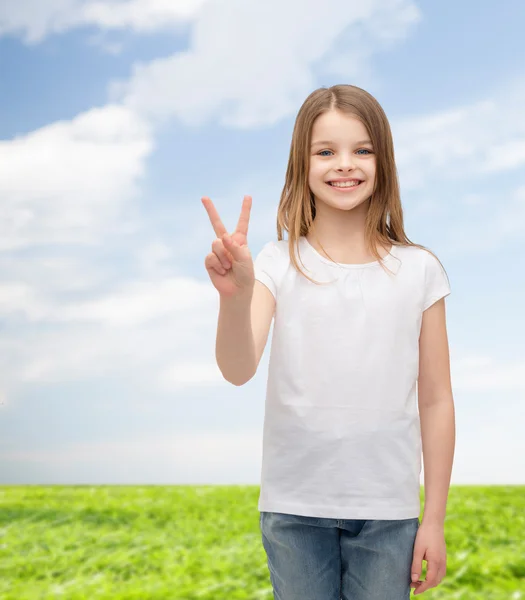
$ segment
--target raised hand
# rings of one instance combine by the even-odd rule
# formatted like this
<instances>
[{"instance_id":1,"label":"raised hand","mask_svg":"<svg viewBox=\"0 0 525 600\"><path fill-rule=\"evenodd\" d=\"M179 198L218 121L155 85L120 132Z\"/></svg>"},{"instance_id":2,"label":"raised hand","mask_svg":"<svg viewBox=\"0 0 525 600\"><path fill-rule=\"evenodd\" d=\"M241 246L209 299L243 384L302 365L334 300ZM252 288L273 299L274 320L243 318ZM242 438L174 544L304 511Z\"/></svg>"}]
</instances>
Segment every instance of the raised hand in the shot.
<instances>
[{"instance_id":1,"label":"raised hand","mask_svg":"<svg viewBox=\"0 0 525 600\"><path fill-rule=\"evenodd\" d=\"M235 231L230 236L220 218L217 211L209 197L202 197L202 202L209 216L213 228L217 237L212 243L212 252L205 257L205 267L214 286L223 297L232 297L252 292L255 280L253 261L247 243L247 237L252 200L251 196L244 196L241 212Z\"/></svg>"}]
</instances>

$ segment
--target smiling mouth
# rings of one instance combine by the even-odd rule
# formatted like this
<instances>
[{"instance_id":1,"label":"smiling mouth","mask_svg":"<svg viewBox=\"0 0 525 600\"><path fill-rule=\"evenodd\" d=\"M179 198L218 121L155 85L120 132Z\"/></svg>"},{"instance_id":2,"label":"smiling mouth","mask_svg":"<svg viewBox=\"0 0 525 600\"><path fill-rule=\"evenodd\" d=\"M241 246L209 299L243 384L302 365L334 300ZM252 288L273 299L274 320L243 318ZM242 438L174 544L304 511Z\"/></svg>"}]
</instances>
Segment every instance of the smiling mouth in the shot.
<instances>
[{"instance_id":1,"label":"smiling mouth","mask_svg":"<svg viewBox=\"0 0 525 600\"><path fill-rule=\"evenodd\" d=\"M353 189L358 187L364 182L360 180L358 184L350 185L338 186L334 185L330 182L326 182L328 186L338 189Z\"/></svg>"}]
</instances>

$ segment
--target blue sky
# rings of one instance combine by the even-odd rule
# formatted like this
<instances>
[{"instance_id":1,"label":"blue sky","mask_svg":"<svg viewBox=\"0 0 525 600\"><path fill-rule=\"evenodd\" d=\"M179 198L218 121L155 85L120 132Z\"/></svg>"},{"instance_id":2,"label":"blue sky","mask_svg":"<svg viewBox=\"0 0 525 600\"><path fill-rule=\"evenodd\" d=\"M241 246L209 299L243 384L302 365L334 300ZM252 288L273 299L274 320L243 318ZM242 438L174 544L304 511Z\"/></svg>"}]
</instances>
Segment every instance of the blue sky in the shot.
<instances>
[{"instance_id":1,"label":"blue sky","mask_svg":"<svg viewBox=\"0 0 525 600\"><path fill-rule=\"evenodd\" d=\"M0 7L0 483L71 483L259 484L265 389L271 334L256 377L240 389L224 382L214 360L218 298L203 265L215 237L200 198L211 197L227 227L235 227L245 193L254 198L248 240L253 256L276 235L276 214L295 116L304 99L316 88L346 82L369 90L383 106L392 126L408 238L432 249L445 265L453 291L446 302L457 432L452 484L525 483L523 422L525 414L525 321L523 317L525 214L525 73L523 69L525 6L516 0L494 6L487 3L417 3L405 0L365 3L346 0L265 2L204 0L170 4L158 1L19 0L16 5Z\"/></svg>"}]
</instances>

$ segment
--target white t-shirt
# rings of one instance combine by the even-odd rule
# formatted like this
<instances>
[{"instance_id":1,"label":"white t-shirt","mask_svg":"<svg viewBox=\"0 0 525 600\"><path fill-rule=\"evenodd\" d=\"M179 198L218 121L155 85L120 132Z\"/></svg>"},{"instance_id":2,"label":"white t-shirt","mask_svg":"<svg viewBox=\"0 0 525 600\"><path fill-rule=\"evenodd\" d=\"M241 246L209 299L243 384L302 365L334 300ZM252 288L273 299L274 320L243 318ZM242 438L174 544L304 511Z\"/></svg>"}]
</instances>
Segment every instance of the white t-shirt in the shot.
<instances>
[{"instance_id":1,"label":"white t-shirt","mask_svg":"<svg viewBox=\"0 0 525 600\"><path fill-rule=\"evenodd\" d=\"M302 235L299 250L306 273L316 281L334 281L324 287L310 282L295 270L289 259L287 239L266 243L254 260L255 278L268 287L277 300L270 354L265 407L259 510L316 517L347 519L404 519L418 517L420 512L421 434L416 391L419 363L419 338L423 311L450 292L447 276L434 256L422 248L395 245L383 263L394 275L384 271L378 262L356 265L336 264L321 256Z\"/></svg>"}]
</instances>

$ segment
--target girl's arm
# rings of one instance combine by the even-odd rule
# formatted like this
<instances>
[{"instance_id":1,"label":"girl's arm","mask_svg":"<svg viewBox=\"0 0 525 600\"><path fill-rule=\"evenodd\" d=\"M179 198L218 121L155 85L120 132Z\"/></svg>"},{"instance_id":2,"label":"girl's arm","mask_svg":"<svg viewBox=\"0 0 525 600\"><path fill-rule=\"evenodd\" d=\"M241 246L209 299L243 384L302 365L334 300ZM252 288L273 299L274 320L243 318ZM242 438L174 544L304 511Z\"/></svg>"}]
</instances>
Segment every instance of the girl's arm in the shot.
<instances>
[{"instance_id":1,"label":"girl's arm","mask_svg":"<svg viewBox=\"0 0 525 600\"><path fill-rule=\"evenodd\" d=\"M252 292L229 298L221 296L216 345L216 358L218 366L226 380L236 386L241 386L248 382L255 374L264 350L275 308L275 300L273 295L264 284L256 280Z\"/></svg>"}]
</instances>

